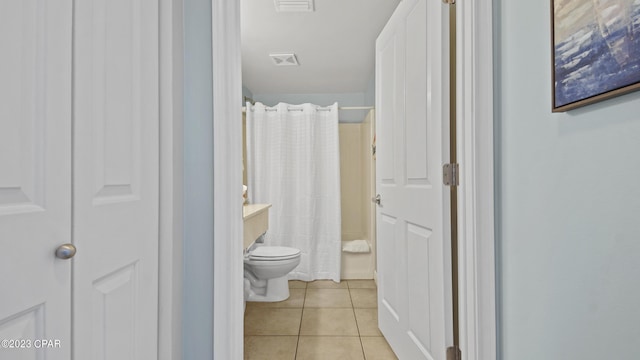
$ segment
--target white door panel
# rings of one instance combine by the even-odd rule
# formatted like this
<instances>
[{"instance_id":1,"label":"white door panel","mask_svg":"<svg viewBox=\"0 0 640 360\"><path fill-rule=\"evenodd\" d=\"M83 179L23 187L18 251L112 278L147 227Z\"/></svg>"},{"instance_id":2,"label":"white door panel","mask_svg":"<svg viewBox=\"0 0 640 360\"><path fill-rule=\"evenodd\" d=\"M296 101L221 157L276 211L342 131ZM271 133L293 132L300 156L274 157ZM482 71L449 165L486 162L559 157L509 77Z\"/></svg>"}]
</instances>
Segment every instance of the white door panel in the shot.
<instances>
[{"instance_id":1,"label":"white door panel","mask_svg":"<svg viewBox=\"0 0 640 360\"><path fill-rule=\"evenodd\" d=\"M401 257L397 250L399 250L396 245L396 229L397 219L388 215L382 214L377 218L377 236L386 240L378 243L380 253L386 254L384 256L378 255L378 282L381 286L384 283L385 291L379 293L379 306L384 308L385 312L381 313L387 316L391 316L395 321L399 321L399 315L402 304L400 302L398 288L401 273L394 271L380 271L384 269L393 269L395 263L401 261Z\"/></svg>"},{"instance_id":2,"label":"white door panel","mask_svg":"<svg viewBox=\"0 0 640 360\"><path fill-rule=\"evenodd\" d=\"M442 186L441 167L448 157L448 121L448 46L443 42L448 24L448 7L438 2L419 0L404 0L400 5L379 37L376 44L377 142L377 190L381 197L377 218L379 301L379 324L381 330L400 359L445 359L446 347L452 344L451 281L449 238L449 192Z\"/></svg>"},{"instance_id":3,"label":"white door panel","mask_svg":"<svg viewBox=\"0 0 640 360\"><path fill-rule=\"evenodd\" d=\"M70 0L51 0L44 3L34 0L0 1L0 110L0 242L3 250L0 256L0 339L23 340L21 349L0 348L0 359L69 359L71 342L71 260L56 259L54 253L58 246L71 241L71 58L72 4ZM42 347L34 341L43 339L57 340L53 347Z\"/></svg>"},{"instance_id":4,"label":"white door panel","mask_svg":"<svg viewBox=\"0 0 640 360\"><path fill-rule=\"evenodd\" d=\"M74 354L77 359L152 359L157 357L157 303L158 285L157 270L158 224L158 6L155 0L94 0L77 2L75 9L74 54L75 75L74 130L74 236L78 250L74 265Z\"/></svg>"}]
</instances>

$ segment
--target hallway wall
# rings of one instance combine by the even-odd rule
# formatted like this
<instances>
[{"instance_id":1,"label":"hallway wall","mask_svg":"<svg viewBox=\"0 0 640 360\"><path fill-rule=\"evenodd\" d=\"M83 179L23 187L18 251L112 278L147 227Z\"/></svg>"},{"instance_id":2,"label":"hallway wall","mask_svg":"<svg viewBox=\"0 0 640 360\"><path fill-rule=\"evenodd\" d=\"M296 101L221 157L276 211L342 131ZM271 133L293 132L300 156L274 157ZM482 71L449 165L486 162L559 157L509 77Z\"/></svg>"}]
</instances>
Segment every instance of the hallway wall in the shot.
<instances>
[{"instance_id":1,"label":"hallway wall","mask_svg":"<svg viewBox=\"0 0 640 360\"><path fill-rule=\"evenodd\" d=\"M498 0L494 2L495 20L495 106L496 215L499 348L500 360L640 359L640 349L635 344L640 337L640 188L640 91L566 113L551 114L551 82L550 5L548 1L520 1Z\"/></svg>"},{"instance_id":2,"label":"hallway wall","mask_svg":"<svg viewBox=\"0 0 640 360\"><path fill-rule=\"evenodd\" d=\"M213 104L211 42L211 0L184 0L184 7L184 72L184 195L183 294L183 359L213 359L213 354L213 240L213 149Z\"/></svg>"}]
</instances>

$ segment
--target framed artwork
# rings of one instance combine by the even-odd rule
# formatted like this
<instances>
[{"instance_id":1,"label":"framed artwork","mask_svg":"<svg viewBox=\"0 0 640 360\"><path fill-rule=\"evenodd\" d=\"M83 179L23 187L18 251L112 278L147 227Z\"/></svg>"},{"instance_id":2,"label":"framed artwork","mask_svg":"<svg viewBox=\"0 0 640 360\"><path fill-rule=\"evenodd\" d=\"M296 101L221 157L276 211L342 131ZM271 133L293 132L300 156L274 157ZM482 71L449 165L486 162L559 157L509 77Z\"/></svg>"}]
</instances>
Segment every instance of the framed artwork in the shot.
<instances>
[{"instance_id":1,"label":"framed artwork","mask_svg":"<svg viewBox=\"0 0 640 360\"><path fill-rule=\"evenodd\" d=\"M552 39L553 89L552 112L560 112L569 110L636 90L640 89L640 0L551 0L552 23Z\"/></svg>"}]
</instances>

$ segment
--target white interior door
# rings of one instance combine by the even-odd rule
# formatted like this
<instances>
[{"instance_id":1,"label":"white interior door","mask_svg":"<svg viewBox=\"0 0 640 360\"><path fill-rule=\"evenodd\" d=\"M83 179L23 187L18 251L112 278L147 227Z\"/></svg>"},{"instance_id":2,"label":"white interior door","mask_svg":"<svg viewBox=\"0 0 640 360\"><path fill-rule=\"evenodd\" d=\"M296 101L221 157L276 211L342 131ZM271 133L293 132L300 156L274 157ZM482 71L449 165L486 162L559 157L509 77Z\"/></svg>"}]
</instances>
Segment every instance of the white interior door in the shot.
<instances>
[{"instance_id":1,"label":"white interior door","mask_svg":"<svg viewBox=\"0 0 640 360\"><path fill-rule=\"evenodd\" d=\"M158 0L84 0L75 2L74 29L74 198L73 234L78 253L74 260L73 296L74 306L73 328L74 334L74 356L76 360L91 359L157 359L158 269L158 189L159 169Z\"/></svg>"},{"instance_id":2,"label":"white interior door","mask_svg":"<svg viewBox=\"0 0 640 360\"><path fill-rule=\"evenodd\" d=\"M35 359L66 360L70 358L71 336L71 260L56 259L54 252L59 245L71 242L71 58L72 0L17 0L0 2L0 151L0 272L0 339L13 340L0 346L0 360ZM41 339L50 339L58 342L42 346Z\"/></svg>"},{"instance_id":3,"label":"white interior door","mask_svg":"<svg viewBox=\"0 0 640 360\"><path fill-rule=\"evenodd\" d=\"M448 43L442 40L448 38L448 6L439 1L405 0L399 6L380 35L376 43L377 147L376 188L382 199L377 212L379 327L400 359L424 359L445 360L446 347L452 345L449 193L442 185L442 164L448 160Z\"/></svg>"},{"instance_id":4,"label":"white interior door","mask_svg":"<svg viewBox=\"0 0 640 360\"><path fill-rule=\"evenodd\" d=\"M0 111L0 240L4 250L0 255L0 339L9 339L0 348L0 359L153 359L157 358L159 120L158 87L158 0L94 0L73 2L69 0L22 0L0 2ZM54 254L59 245L73 241L79 252L72 260L57 259Z\"/></svg>"}]
</instances>

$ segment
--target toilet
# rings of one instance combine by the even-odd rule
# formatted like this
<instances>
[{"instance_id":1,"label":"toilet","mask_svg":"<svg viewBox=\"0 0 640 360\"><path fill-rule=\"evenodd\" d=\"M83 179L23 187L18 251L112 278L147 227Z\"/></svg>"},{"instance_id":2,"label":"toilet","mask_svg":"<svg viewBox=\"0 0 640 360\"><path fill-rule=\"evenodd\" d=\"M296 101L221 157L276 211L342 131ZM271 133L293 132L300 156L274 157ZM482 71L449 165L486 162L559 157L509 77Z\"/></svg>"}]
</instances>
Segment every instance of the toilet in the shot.
<instances>
[{"instance_id":1,"label":"toilet","mask_svg":"<svg viewBox=\"0 0 640 360\"><path fill-rule=\"evenodd\" d=\"M301 253L299 249L287 247L258 245L246 252L244 259L244 276L245 300L257 302L274 302L286 300L289 296L289 291L287 274L297 267L300 262Z\"/></svg>"}]
</instances>

